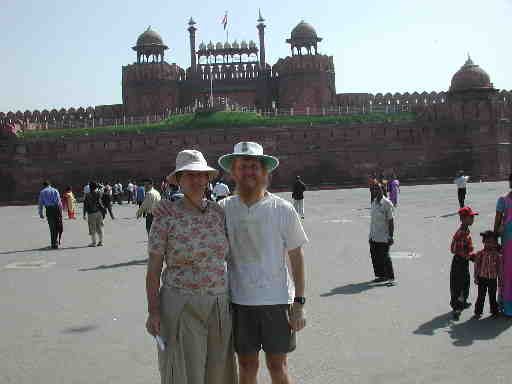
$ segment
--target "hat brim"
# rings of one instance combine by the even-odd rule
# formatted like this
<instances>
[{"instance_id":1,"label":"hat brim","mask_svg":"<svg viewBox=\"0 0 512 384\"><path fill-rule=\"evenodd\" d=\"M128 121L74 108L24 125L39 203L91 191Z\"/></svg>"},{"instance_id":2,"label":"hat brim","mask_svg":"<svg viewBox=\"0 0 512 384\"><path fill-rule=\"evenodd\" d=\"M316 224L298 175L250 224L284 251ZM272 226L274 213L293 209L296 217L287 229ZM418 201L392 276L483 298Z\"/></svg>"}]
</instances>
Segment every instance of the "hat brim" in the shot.
<instances>
[{"instance_id":1,"label":"hat brim","mask_svg":"<svg viewBox=\"0 0 512 384\"><path fill-rule=\"evenodd\" d=\"M279 160L275 157L267 155L261 155L239 154L228 154L220 157L218 161L219 166L226 172L231 173L233 160L237 158L244 158L251 157L259 159L263 161L268 172L274 171L279 165Z\"/></svg>"},{"instance_id":2,"label":"hat brim","mask_svg":"<svg viewBox=\"0 0 512 384\"><path fill-rule=\"evenodd\" d=\"M194 172L203 172L208 174L210 181L219 175L219 171L211 167L198 164L190 164L183 167L176 169L170 174L167 177L167 181L173 184L177 185L176 173L189 171Z\"/></svg>"}]
</instances>

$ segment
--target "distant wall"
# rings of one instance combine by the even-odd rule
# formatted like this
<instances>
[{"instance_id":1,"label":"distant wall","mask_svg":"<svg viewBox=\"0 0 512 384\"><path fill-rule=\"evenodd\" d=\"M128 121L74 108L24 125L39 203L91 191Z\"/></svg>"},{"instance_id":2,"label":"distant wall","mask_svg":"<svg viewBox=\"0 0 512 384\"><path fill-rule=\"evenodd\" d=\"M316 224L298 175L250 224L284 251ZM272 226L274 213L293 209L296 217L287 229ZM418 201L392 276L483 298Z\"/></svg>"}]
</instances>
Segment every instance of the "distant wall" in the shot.
<instances>
[{"instance_id":1,"label":"distant wall","mask_svg":"<svg viewBox=\"0 0 512 384\"><path fill-rule=\"evenodd\" d=\"M433 91L429 93L425 91L421 92L406 93L379 93L375 94L367 93L340 93L336 95L336 105L360 106L365 105L382 105L405 104L414 105L421 104L425 105L436 104L442 104L448 101L448 92L437 92ZM502 90L498 92L498 101L507 104L512 104L512 91Z\"/></svg>"},{"instance_id":2,"label":"distant wall","mask_svg":"<svg viewBox=\"0 0 512 384\"><path fill-rule=\"evenodd\" d=\"M50 179L60 188L71 184L77 191L90 179L119 180L126 184L127 179L149 177L159 180L172 170L177 152L187 147L202 150L213 167L220 155L231 152L235 143L246 140L261 142L267 152L280 157L281 165L273 176L273 186L290 186L296 174L302 175L306 183L313 186L332 185L364 185L368 173L396 171L401 179L413 182L425 182L451 179L457 170L463 169L474 177L489 180L505 179L510 171L510 137L512 123L504 121L495 123L478 121L421 120L423 121L360 123L326 126L305 126L237 128L163 132L156 134L99 135L87 137L51 138L28 141L12 141L1 143L0 154L0 175L7 182L0 192L0 203L19 201L35 202L42 180Z\"/></svg>"}]
</instances>

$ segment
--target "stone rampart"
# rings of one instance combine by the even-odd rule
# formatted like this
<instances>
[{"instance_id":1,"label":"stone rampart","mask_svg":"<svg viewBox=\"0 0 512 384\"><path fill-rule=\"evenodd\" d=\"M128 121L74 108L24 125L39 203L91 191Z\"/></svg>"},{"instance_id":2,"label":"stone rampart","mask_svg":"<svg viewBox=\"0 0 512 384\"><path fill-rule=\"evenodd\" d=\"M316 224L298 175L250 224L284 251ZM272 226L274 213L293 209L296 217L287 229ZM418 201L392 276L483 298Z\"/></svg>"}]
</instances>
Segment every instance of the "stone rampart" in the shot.
<instances>
[{"instance_id":1,"label":"stone rampart","mask_svg":"<svg viewBox=\"0 0 512 384\"><path fill-rule=\"evenodd\" d=\"M461 168L477 179L494 180L507 178L510 168L510 135L512 124L506 120L495 122L436 120L425 119L416 121L357 123L337 125L236 128L179 131L150 134L100 134L93 136L6 141L1 143L0 154L0 176L7 187L0 189L0 202L4 204L19 201L34 202L43 179L51 179L60 189L70 184L77 192L90 178L108 181L135 179L151 177L158 181L172 170L177 152L189 148L201 150L213 166L222 154L231 152L234 144L240 141L257 141L263 145L266 152L280 157L281 165L273 176L272 186L281 188L289 186L296 175L301 174L308 185L318 187L327 186L364 185L367 174L396 171L402 180L420 183L449 179Z\"/></svg>"}]
</instances>

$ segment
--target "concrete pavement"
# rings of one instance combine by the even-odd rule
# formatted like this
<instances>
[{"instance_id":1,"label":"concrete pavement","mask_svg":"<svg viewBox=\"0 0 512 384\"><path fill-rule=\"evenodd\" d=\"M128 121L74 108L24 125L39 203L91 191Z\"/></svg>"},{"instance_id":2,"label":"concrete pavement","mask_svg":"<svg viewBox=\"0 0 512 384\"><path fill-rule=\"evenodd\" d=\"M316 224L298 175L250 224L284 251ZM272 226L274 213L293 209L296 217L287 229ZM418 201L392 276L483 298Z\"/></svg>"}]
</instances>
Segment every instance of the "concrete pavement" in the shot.
<instances>
[{"instance_id":1,"label":"concrete pavement","mask_svg":"<svg viewBox=\"0 0 512 384\"><path fill-rule=\"evenodd\" d=\"M306 230L311 240L305 250L307 265L308 327L300 334L297 351L290 355L290 370L297 383L317 384L338 383L473 383L481 382L508 383L512 375L509 361L512 354L512 320L484 318L478 321L471 320L472 309L464 312L459 322L451 322L449 302L450 239L458 225L456 189L453 185L402 187L401 203L397 213L396 245L392 248L398 285L393 287L371 284L372 275L367 240L369 221L368 190L362 189L306 192ZM39 219L35 207L0 207L0 310L2 321L0 331L0 383L159 383L154 342L145 332L146 305L144 287L146 259L146 237L143 220L135 220L135 206L117 206L113 208L119 219L106 221L105 247L88 249L87 224L80 218L74 222L66 220L62 248L58 250L41 249L49 246L49 236L46 222ZM475 244L480 247L479 232L492 227L497 197L507 192L507 183L477 183L469 185L468 204L481 211L472 230ZM475 301L476 289L472 285L470 301ZM263 371L261 383L269 383L268 375Z\"/></svg>"}]
</instances>

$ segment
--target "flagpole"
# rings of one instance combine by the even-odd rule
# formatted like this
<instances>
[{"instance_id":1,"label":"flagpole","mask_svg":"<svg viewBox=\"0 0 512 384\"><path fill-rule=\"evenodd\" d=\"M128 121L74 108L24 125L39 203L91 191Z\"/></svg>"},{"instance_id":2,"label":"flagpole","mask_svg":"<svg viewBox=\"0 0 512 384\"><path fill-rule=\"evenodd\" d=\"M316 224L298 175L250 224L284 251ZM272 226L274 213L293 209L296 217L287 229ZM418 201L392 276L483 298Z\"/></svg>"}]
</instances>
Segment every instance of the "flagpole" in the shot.
<instances>
[{"instance_id":1,"label":"flagpole","mask_svg":"<svg viewBox=\"0 0 512 384\"><path fill-rule=\"evenodd\" d=\"M229 33L228 20L228 11L225 11L225 22L224 26L226 31L226 42L229 42L228 33Z\"/></svg>"},{"instance_id":2,"label":"flagpole","mask_svg":"<svg viewBox=\"0 0 512 384\"><path fill-rule=\"evenodd\" d=\"M210 73L210 108L213 108L213 74L213 69L214 68L210 67L211 72Z\"/></svg>"}]
</instances>

